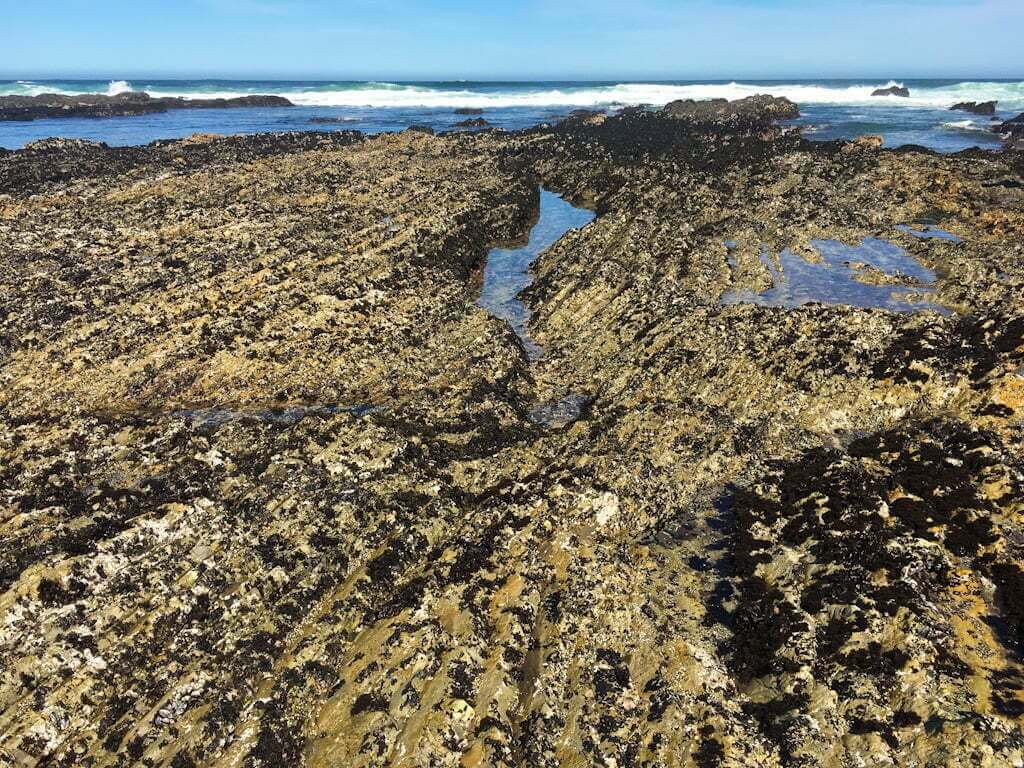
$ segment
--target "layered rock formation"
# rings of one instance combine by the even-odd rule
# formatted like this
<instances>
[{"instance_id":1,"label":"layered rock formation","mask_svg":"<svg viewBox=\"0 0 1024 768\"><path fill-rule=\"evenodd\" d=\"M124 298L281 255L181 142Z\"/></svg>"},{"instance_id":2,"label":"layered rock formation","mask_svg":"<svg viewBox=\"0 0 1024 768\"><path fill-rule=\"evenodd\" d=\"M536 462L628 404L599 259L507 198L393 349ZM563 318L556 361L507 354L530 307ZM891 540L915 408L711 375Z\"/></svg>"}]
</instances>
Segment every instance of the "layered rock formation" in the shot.
<instances>
[{"instance_id":1,"label":"layered rock formation","mask_svg":"<svg viewBox=\"0 0 1024 768\"><path fill-rule=\"evenodd\" d=\"M127 92L114 95L92 94L71 95L45 94L34 96L0 96L0 121L30 121L38 119L70 117L102 117L131 116L166 112L170 110L259 107L289 107L293 104L284 97L269 95L256 95L228 98L212 98L152 97L144 92Z\"/></svg>"},{"instance_id":2,"label":"layered rock formation","mask_svg":"<svg viewBox=\"0 0 1024 768\"><path fill-rule=\"evenodd\" d=\"M883 151L873 142L812 144L762 118L690 121L662 112L630 111L521 133L301 134L169 142L131 150L57 141L0 157L0 281L9 300L0 319L0 612L0 756L15 765L675 766L1016 765L1024 758L1021 586L1024 364L1024 194L1015 154ZM721 303L728 290L760 291L774 279L761 254L790 248L814 262L817 239L858 243L871 236L891 240L941 276L931 301L948 311L896 312L812 303L791 308ZM542 255L528 299L546 358L530 364L513 331L475 306L476 272L489 246L524 236L536 209L539 183L600 214ZM530 413L572 391L579 407L562 423L540 426ZM896 228L917 221L940 226L960 242Z\"/></svg>"}]
</instances>

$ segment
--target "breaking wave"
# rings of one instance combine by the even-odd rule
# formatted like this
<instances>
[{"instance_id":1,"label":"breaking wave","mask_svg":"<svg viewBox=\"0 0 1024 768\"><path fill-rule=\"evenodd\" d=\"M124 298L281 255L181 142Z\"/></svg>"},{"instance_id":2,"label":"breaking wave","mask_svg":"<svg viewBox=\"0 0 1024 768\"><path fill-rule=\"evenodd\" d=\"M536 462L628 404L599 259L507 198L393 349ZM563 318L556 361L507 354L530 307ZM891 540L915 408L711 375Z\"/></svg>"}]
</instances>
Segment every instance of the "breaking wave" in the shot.
<instances>
[{"instance_id":1,"label":"breaking wave","mask_svg":"<svg viewBox=\"0 0 1024 768\"><path fill-rule=\"evenodd\" d=\"M941 127L952 130L971 133L975 132L992 133L994 123L980 124L972 120L968 120L952 121L941 123Z\"/></svg>"},{"instance_id":2,"label":"breaking wave","mask_svg":"<svg viewBox=\"0 0 1024 768\"><path fill-rule=\"evenodd\" d=\"M132 86L128 81L122 80L110 81L105 95L112 96L119 94L132 91Z\"/></svg>"},{"instance_id":3,"label":"breaking wave","mask_svg":"<svg viewBox=\"0 0 1024 768\"><path fill-rule=\"evenodd\" d=\"M946 109L958 101L998 101L1000 110L1024 110L1024 82L967 81L949 84L917 86L910 81L911 97L872 97L873 90L901 84L894 81L853 83L741 83L628 83L604 85L524 83L496 84L463 82L416 84L377 82L313 83L195 82L161 82L149 85L142 81L113 80L104 89L100 83L43 83L28 81L0 83L0 94L32 95L45 92L66 93L104 92L111 95L133 89L146 91L155 96L206 97L233 97L261 93L282 95L297 105L331 107L406 108L607 107L650 104L658 106L677 99L739 98L764 93L788 98L801 105L873 106Z\"/></svg>"}]
</instances>

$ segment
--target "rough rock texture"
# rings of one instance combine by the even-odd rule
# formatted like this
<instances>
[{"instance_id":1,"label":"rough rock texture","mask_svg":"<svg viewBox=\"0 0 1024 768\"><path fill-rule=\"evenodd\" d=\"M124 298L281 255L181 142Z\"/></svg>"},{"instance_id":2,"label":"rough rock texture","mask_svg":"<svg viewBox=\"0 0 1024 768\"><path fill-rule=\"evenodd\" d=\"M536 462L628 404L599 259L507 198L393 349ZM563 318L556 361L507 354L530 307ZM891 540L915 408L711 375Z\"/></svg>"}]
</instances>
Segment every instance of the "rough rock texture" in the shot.
<instances>
[{"instance_id":1,"label":"rough rock texture","mask_svg":"<svg viewBox=\"0 0 1024 768\"><path fill-rule=\"evenodd\" d=\"M454 123L454 127L471 128L489 127L491 124L486 119L480 118L472 118Z\"/></svg>"},{"instance_id":2,"label":"rough rock texture","mask_svg":"<svg viewBox=\"0 0 1024 768\"><path fill-rule=\"evenodd\" d=\"M1002 136L1008 149L1024 150L1024 112L1022 114L997 126L994 130Z\"/></svg>"},{"instance_id":3,"label":"rough rock texture","mask_svg":"<svg viewBox=\"0 0 1024 768\"><path fill-rule=\"evenodd\" d=\"M987 102L965 102L956 104L950 108L953 111L963 111L978 115L987 116L991 116L995 114L998 101L989 101Z\"/></svg>"},{"instance_id":4,"label":"rough rock texture","mask_svg":"<svg viewBox=\"0 0 1024 768\"><path fill-rule=\"evenodd\" d=\"M800 116L799 107L787 98L757 95L734 101L723 99L701 100L681 100L672 102L665 106L664 111L673 117L686 119L696 123L714 123L730 125L737 123L757 122L766 124L776 120L793 119Z\"/></svg>"},{"instance_id":5,"label":"rough rock texture","mask_svg":"<svg viewBox=\"0 0 1024 768\"><path fill-rule=\"evenodd\" d=\"M160 113L175 109L196 109L262 107L289 107L293 104L284 97L269 95L254 95L230 98L190 99L178 97L165 97L155 98L144 92L126 92L117 95L89 94L76 95L42 94L35 96L0 96L0 121L30 121L38 119L70 117L103 117L126 116Z\"/></svg>"},{"instance_id":6,"label":"rough rock texture","mask_svg":"<svg viewBox=\"0 0 1024 768\"><path fill-rule=\"evenodd\" d=\"M901 86L891 86L886 88L877 89L872 92L871 96L895 96L903 98L909 98L910 94L910 90L908 88Z\"/></svg>"},{"instance_id":7,"label":"rough rock texture","mask_svg":"<svg viewBox=\"0 0 1024 768\"><path fill-rule=\"evenodd\" d=\"M815 144L756 119L702 127L659 112L630 111L598 122L575 121L519 133L279 135L166 143L128 150L57 141L0 158L0 338L0 760L15 765L285 766L1013 766L1024 760L1022 509L1024 409L1024 194L1017 156L977 151L953 157L853 143ZM856 242L871 235L892 239L942 276L935 298L955 313L903 313L814 304L792 309L720 302L725 291L769 283L759 246L807 254L816 237ZM488 246L524 236L535 213L539 183L600 214L540 257L528 299L547 358L531 365L511 329L475 307L477 269ZM529 414L567 392L577 393L577 418L543 429ZM894 228L909 221L937 224L963 241L918 238Z\"/></svg>"}]
</instances>

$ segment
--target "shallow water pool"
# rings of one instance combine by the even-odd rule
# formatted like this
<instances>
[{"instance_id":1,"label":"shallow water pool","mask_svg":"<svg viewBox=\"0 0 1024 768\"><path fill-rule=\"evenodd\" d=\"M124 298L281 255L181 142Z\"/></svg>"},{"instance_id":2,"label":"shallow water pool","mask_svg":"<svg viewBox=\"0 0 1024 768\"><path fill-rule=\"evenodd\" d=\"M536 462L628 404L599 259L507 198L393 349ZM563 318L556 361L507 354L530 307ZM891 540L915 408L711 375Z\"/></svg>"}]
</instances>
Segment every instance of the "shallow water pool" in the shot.
<instances>
[{"instance_id":1,"label":"shallow water pool","mask_svg":"<svg viewBox=\"0 0 1024 768\"><path fill-rule=\"evenodd\" d=\"M942 314L951 314L948 309L930 301L937 279L936 275L918 262L902 248L882 239L866 237L859 245L849 245L833 240L813 240L812 244L822 257L822 263L811 263L788 249L781 251L777 261L763 248L759 257L771 275L773 286L760 293L743 289L727 292L721 299L723 304L747 303L791 308L812 303L878 308L899 312L933 311Z\"/></svg>"},{"instance_id":2,"label":"shallow water pool","mask_svg":"<svg viewBox=\"0 0 1024 768\"><path fill-rule=\"evenodd\" d=\"M542 189L540 193L540 204L538 220L532 228L526 244L515 249L497 248L490 250L485 264L482 289L477 304L492 315L508 322L519 338L530 359L535 360L543 356L543 349L530 338L528 330L530 313L518 295L533 282L529 269L539 254L557 242L566 232L589 224L596 217L593 212L572 205L556 194Z\"/></svg>"}]
</instances>

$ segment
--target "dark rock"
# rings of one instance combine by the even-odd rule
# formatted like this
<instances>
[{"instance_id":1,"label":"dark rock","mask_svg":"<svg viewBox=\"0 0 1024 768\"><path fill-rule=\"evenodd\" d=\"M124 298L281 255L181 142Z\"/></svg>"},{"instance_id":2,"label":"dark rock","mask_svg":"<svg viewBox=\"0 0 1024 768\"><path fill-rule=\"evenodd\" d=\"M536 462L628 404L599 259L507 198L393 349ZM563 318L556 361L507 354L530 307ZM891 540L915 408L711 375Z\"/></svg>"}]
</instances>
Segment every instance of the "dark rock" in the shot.
<instances>
[{"instance_id":1,"label":"dark rock","mask_svg":"<svg viewBox=\"0 0 1024 768\"><path fill-rule=\"evenodd\" d=\"M950 108L953 111L963 111L978 115L987 116L991 116L995 114L997 103L996 101L990 101L986 102L964 102L956 104Z\"/></svg>"},{"instance_id":2,"label":"dark rock","mask_svg":"<svg viewBox=\"0 0 1024 768\"><path fill-rule=\"evenodd\" d=\"M664 109L664 113L672 117L685 119L694 123L750 123L767 124L777 120L798 118L800 114L798 105L786 98L767 95L756 95L738 100L714 99L701 101L689 100L680 100L669 103Z\"/></svg>"},{"instance_id":3,"label":"dark rock","mask_svg":"<svg viewBox=\"0 0 1024 768\"><path fill-rule=\"evenodd\" d=\"M431 126L416 124L418 125L410 125L406 130L410 132L422 133L430 135L434 135L435 131Z\"/></svg>"},{"instance_id":4,"label":"dark rock","mask_svg":"<svg viewBox=\"0 0 1024 768\"><path fill-rule=\"evenodd\" d=\"M998 125L993 128L994 132L1000 134L1004 141L1004 145L1007 149L1024 150L1024 113L1017 116Z\"/></svg>"},{"instance_id":5,"label":"dark rock","mask_svg":"<svg viewBox=\"0 0 1024 768\"><path fill-rule=\"evenodd\" d=\"M905 98L910 98L910 92L908 88L901 86L890 86L892 87L878 89L874 90L871 95L874 97L883 96L895 96Z\"/></svg>"},{"instance_id":6,"label":"dark rock","mask_svg":"<svg viewBox=\"0 0 1024 768\"><path fill-rule=\"evenodd\" d=\"M27 121L67 117L101 117L131 116L160 113L175 109L204 109L258 107L289 107L294 105L284 97L269 95L256 95L232 98L188 99L177 97L154 98L144 92L127 92L111 96L100 94L86 94L73 96L56 94L42 94L35 96L0 96L0 121Z\"/></svg>"},{"instance_id":7,"label":"dark rock","mask_svg":"<svg viewBox=\"0 0 1024 768\"><path fill-rule=\"evenodd\" d=\"M462 108L458 108L454 110L454 114L459 115L466 116L479 115L483 114L484 110L480 108L474 108L464 107Z\"/></svg>"},{"instance_id":8,"label":"dark rock","mask_svg":"<svg viewBox=\"0 0 1024 768\"><path fill-rule=\"evenodd\" d=\"M536 424L552 429L560 429L573 423L579 419L592 400L589 396L577 393L571 393L564 397L539 404L529 412L529 419Z\"/></svg>"},{"instance_id":9,"label":"dark rock","mask_svg":"<svg viewBox=\"0 0 1024 768\"><path fill-rule=\"evenodd\" d=\"M461 128L478 128L487 127L491 125L486 119L480 118L472 118L455 123L454 126Z\"/></svg>"}]
</instances>

